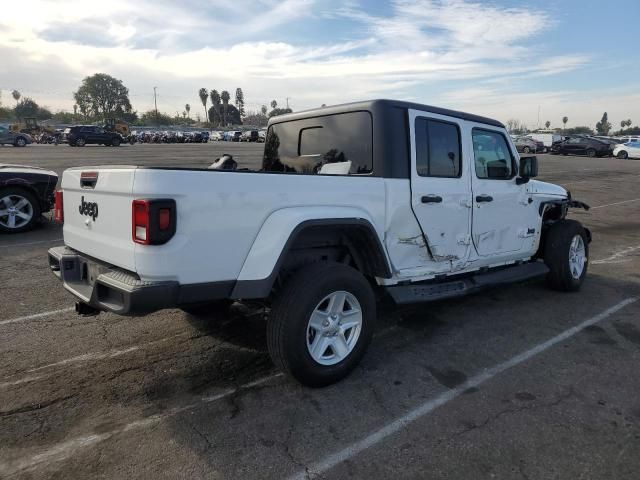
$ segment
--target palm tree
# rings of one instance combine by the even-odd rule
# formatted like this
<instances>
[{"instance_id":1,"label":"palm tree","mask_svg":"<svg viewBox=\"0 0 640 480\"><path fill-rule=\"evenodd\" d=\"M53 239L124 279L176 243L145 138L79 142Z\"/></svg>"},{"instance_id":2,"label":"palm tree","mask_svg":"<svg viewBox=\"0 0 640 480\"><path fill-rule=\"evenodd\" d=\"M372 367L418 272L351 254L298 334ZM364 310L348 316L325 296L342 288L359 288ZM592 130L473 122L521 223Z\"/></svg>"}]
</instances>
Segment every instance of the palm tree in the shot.
<instances>
[{"instance_id":1,"label":"palm tree","mask_svg":"<svg viewBox=\"0 0 640 480\"><path fill-rule=\"evenodd\" d=\"M227 124L227 113L228 103L230 99L230 95L228 91L224 90L221 93L221 99L223 103L223 122L226 127Z\"/></svg>"},{"instance_id":2,"label":"palm tree","mask_svg":"<svg viewBox=\"0 0 640 480\"><path fill-rule=\"evenodd\" d=\"M621 127L621 131L625 129L624 128L627 124L627 122L628 121L624 120L620 122Z\"/></svg>"},{"instance_id":3,"label":"palm tree","mask_svg":"<svg viewBox=\"0 0 640 480\"><path fill-rule=\"evenodd\" d=\"M563 129L566 130L566 125L568 121L568 117L566 116L565 115L562 119L563 125Z\"/></svg>"},{"instance_id":4,"label":"palm tree","mask_svg":"<svg viewBox=\"0 0 640 480\"><path fill-rule=\"evenodd\" d=\"M208 115L207 113L206 106L209 96L208 92L206 88L201 88L198 93L199 96L203 105L205 112L205 119L208 119Z\"/></svg>"},{"instance_id":5,"label":"palm tree","mask_svg":"<svg viewBox=\"0 0 640 480\"><path fill-rule=\"evenodd\" d=\"M546 128L548 129L550 127L551 123L550 121L546 121L545 124Z\"/></svg>"},{"instance_id":6,"label":"palm tree","mask_svg":"<svg viewBox=\"0 0 640 480\"><path fill-rule=\"evenodd\" d=\"M21 97L21 93L15 89L11 92L13 97L16 102L17 105Z\"/></svg>"},{"instance_id":7,"label":"palm tree","mask_svg":"<svg viewBox=\"0 0 640 480\"><path fill-rule=\"evenodd\" d=\"M261 111L262 115L265 115L266 117L267 111L268 110L266 105L262 105L261 107Z\"/></svg>"},{"instance_id":8,"label":"palm tree","mask_svg":"<svg viewBox=\"0 0 640 480\"><path fill-rule=\"evenodd\" d=\"M190 111L191 107L189 103L185 104L185 110L187 113L190 119Z\"/></svg>"},{"instance_id":9,"label":"palm tree","mask_svg":"<svg viewBox=\"0 0 640 480\"><path fill-rule=\"evenodd\" d=\"M212 102L212 106L216 115L213 120L219 124L220 122L220 107L221 99L220 95L216 89L212 89L210 92L211 102Z\"/></svg>"},{"instance_id":10,"label":"palm tree","mask_svg":"<svg viewBox=\"0 0 640 480\"><path fill-rule=\"evenodd\" d=\"M271 104L270 104L273 110L274 109L277 107L277 102L274 98L274 100L272 100Z\"/></svg>"}]
</instances>

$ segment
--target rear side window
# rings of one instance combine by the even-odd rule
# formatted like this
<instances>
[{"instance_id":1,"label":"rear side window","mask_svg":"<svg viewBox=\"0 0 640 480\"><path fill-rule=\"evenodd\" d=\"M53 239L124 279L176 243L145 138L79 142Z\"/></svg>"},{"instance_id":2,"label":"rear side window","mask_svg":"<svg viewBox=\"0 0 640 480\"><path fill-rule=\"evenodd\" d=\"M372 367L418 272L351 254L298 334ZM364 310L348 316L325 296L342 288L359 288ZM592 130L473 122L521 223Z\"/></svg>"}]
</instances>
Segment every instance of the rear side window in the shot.
<instances>
[{"instance_id":1,"label":"rear side window","mask_svg":"<svg viewBox=\"0 0 640 480\"><path fill-rule=\"evenodd\" d=\"M262 171L311 174L369 174L373 171L372 136L372 120L369 112L351 112L346 113L293 121L272 125L269 129L266 137Z\"/></svg>"},{"instance_id":2,"label":"rear side window","mask_svg":"<svg viewBox=\"0 0 640 480\"><path fill-rule=\"evenodd\" d=\"M513 177L515 172L514 161L505 138L501 133L487 130L473 129L472 133L475 163L476 177L482 179L509 179Z\"/></svg>"},{"instance_id":3,"label":"rear side window","mask_svg":"<svg viewBox=\"0 0 640 480\"><path fill-rule=\"evenodd\" d=\"M437 177L459 177L461 173L461 161L460 132L456 124L423 118L416 118L416 164L417 172L420 176Z\"/></svg>"}]
</instances>

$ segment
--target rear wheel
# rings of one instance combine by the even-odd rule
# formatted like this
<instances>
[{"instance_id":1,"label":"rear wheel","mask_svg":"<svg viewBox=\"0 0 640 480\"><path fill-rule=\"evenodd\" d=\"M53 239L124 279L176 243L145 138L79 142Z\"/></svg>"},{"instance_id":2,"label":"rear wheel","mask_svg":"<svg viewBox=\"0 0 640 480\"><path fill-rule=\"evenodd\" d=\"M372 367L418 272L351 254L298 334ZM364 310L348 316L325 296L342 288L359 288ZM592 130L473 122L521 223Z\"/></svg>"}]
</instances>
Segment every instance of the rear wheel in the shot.
<instances>
[{"instance_id":1,"label":"rear wheel","mask_svg":"<svg viewBox=\"0 0 640 480\"><path fill-rule=\"evenodd\" d=\"M621 151L617 154L617 158L620 159L627 159L628 157L628 153L625 151Z\"/></svg>"},{"instance_id":2,"label":"rear wheel","mask_svg":"<svg viewBox=\"0 0 640 480\"><path fill-rule=\"evenodd\" d=\"M121 142L119 138L118 137L114 137L111 141L111 145L115 147L116 147L120 146Z\"/></svg>"},{"instance_id":3,"label":"rear wheel","mask_svg":"<svg viewBox=\"0 0 640 480\"><path fill-rule=\"evenodd\" d=\"M374 293L367 280L357 270L342 264L321 262L302 269L291 277L281 290L273 303L267 329L268 348L275 364L290 374L302 384L312 387L322 387L337 382L349 374L361 360L371 340L376 316L376 309Z\"/></svg>"},{"instance_id":4,"label":"rear wheel","mask_svg":"<svg viewBox=\"0 0 640 480\"><path fill-rule=\"evenodd\" d=\"M595 149L591 148L588 148L586 152L587 156L592 158L596 156L597 153Z\"/></svg>"},{"instance_id":5,"label":"rear wheel","mask_svg":"<svg viewBox=\"0 0 640 480\"><path fill-rule=\"evenodd\" d=\"M546 235L544 253L544 260L550 271L547 276L547 282L551 288L563 291L576 291L580 289L587 272L589 251L587 234L579 222L565 219L553 224L549 229Z\"/></svg>"},{"instance_id":6,"label":"rear wheel","mask_svg":"<svg viewBox=\"0 0 640 480\"><path fill-rule=\"evenodd\" d=\"M27 143L25 138L23 137L18 137L16 140L14 145L17 147L25 147Z\"/></svg>"},{"instance_id":7,"label":"rear wheel","mask_svg":"<svg viewBox=\"0 0 640 480\"><path fill-rule=\"evenodd\" d=\"M36 198L30 193L24 190L17 188L8 188L0 191L0 231L10 233L19 233L31 229L40 216L40 209Z\"/></svg>"},{"instance_id":8,"label":"rear wheel","mask_svg":"<svg viewBox=\"0 0 640 480\"><path fill-rule=\"evenodd\" d=\"M527 146L526 145L523 149L523 153L527 153L526 154L530 153L530 148Z\"/></svg>"}]
</instances>

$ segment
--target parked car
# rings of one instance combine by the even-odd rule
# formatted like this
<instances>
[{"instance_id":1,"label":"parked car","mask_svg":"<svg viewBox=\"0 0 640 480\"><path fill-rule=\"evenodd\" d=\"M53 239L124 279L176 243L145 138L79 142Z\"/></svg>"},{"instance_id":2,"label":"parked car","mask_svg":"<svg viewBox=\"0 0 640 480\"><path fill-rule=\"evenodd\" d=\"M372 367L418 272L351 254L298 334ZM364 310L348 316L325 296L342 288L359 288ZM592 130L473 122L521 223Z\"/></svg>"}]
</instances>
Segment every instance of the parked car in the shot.
<instances>
[{"instance_id":1,"label":"parked car","mask_svg":"<svg viewBox=\"0 0 640 480\"><path fill-rule=\"evenodd\" d=\"M616 139L620 144L624 144L635 141L640 141L640 136L635 136L631 135L633 136L629 136L617 137Z\"/></svg>"},{"instance_id":2,"label":"parked car","mask_svg":"<svg viewBox=\"0 0 640 480\"><path fill-rule=\"evenodd\" d=\"M563 187L535 180L537 164L536 156L519 156L503 124L493 119L414 103L379 100L327 107L271 118L260 170L236 172L228 154L219 159L220 168L201 169L138 167L76 167L64 171L62 183L65 246L49 249L50 269L78 300L77 312L87 314L109 311L127 316L171 307L222 309L234 299L260 299L271 308L267 326L267 345L275 363L305 385L319 387L341 380L358 364L372 338L376 315L376 299L388 295L399 304L439 300L470 293L486 287L545 275L552 289L578 291L587 273L590 233L578 221L565 219L569 207L589 207L573 199Z\"/></svg>"},{"instance_id":3,"label":"parked car","mask_svg":"<svg viewBox=\"0 0 640 480\"><path fill-rule=\"evenodd\" d=\"M241 141L242 132L240 131L227 131L226 133L225 131L223 137L224 141L239 142Z\"/></svg>"},{"instance_id":4,"label":"parked car","mask_svg":"<svg viewBox=\"0 0 640 480\"><path fill-rule=\"evenodd\" d=\"M32 138L28 133L14 132L10 131L6 126L0 126L0 145L8 144L17 147L23 147L34 142Z\"/></svg>"},{"instance_id":5,"label":"parked car","mask_svg":"<svg viewBox=\"0 0 640 480\"><path fill-rule=\"evenodd\" d=\"M0 164L0 232L17 233L31 229L40 218L42 213L50 212L54 202L54 193L58 180L58 176L55 172L46 170L41 168L17 165Z\"/></svg>"},{"instance_id":6,"label":"parked car","mask_svg":"<svg viewBox=\"0 0 640 480\"><path fill-rule=\"evenodd\" d=\"M554 145L553 152L564 155L585 155L589 157L596 157L611 156L614 148L612 144L592 137L580 136L575 136Z\"/></svg>"},{"instance_id":7,"label":"parked car","mask_svg":"<svg viewBox=\"0 0 640 480\"><path fill-rule=\"evenodd\" d=\"M75 126L65 129L64 134L66 142L71 146L82 147L88 144L94 144L119 147L122 142L122 138L119 133L107 131L102 126L86 125L83 126Z\"/></svg>"},{"instance_id":8,"label":"parked car","mask_svg":"<svg viewBox=\"0 0 640 480\"><path fill-rule=\"evenodd\" d=\"M529 153L533 152L534 154L538 149L538 145L535 140L526 136L515 136L514 141L515 145L518 152Z\"/></svg>"},{"instance_id":9,"label":"parked car","mask_svg":"<svg viewBox=\"0 0 640 480\"><path fill-rule=\"evenodd\" d=\"M551 151L552 147L555 142L559 142L563 140L563 136L558 134L544 133L531 133L526 136L530 137L535 140L543 143L544 147L543 153L547 153L547 152Z\"/></svg>"},{"instance_id":10,"label":"parked car","mask_svg":"<svg viewBox=\"0 0 640 480\"><path fill-rule=\"evenodd\" d=\"M615 147L613 151L613 155L620 159L635 158L640 158L640 140L636 140L623 144L619 144Z\"/></svg>"},{"instance_id":11,"label":"parked car","mask_svg":"<svg viewBox=\"0 0 640 480\"><path fill-rule=\"evenodd\" d=\"M258 131L258 143L264 143L266 138L266 129L263 129Z\"/></svg>"},{"instance_id":12,"label":"parked car","mask_svg":"<svg viewBox=\"0 0 640 480\"><path fill-rule=\"evenodd\" d=\"M248 130L250 131L245 131L242 133L241 140L243 142L257 142L259 138L259 134L257 130Z\"/></svg>"},{"instance_id":13,"label":"parked car","mask_svg":"<svg viewBox=\"0 0 640 480\"><path fill-rule=\"evenodd\" d=\"M213 141L218 141L222 140L222 136L221 132L217 131L212 131L210 134L210 140Z\"/></svg>"}]
</instances>

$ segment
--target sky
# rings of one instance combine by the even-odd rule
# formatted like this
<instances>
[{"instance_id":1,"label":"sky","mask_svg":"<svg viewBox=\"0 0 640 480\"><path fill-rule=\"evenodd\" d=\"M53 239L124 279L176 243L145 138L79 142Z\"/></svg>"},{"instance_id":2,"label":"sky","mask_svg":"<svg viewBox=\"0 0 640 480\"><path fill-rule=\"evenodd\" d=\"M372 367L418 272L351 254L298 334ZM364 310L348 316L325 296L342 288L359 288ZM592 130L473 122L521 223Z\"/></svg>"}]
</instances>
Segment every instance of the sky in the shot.
<instances>
[{"instance_id":1,"label":"sky","mask_svg":"<svg viewBox=\"0 0 640 480\"><path fill-rule=\"evenodd\" d=\"M196 92L201 87L234 92L237 87L243 88L247 110L256 110L275 99L283 107L287 102L295 110L373 98L389 98L414 101L489 116L505 122L513 117L533 128L550 120L552 127L561 125L563 115L569 118L568 126L586 125L593 127L606 110L614 127L627 118L640 125L640 63L638 59L640 4L638 0L595 1L591 0L416 0L368 1L300 0L108 0L24 0L0 8L0 99L4 106L14 104L9 91L14 89L55 111L73 109L73 94L85 76L102 71L125 82L135 111L143 112L153 107L153 87L157 87L159 110L171 114L183 111L186 103L191 104L191 116L204 111Z\"/></svg>"}]
</instances>

